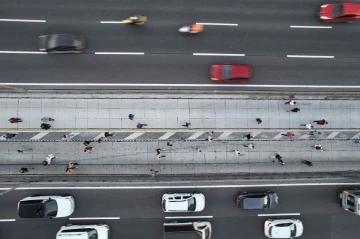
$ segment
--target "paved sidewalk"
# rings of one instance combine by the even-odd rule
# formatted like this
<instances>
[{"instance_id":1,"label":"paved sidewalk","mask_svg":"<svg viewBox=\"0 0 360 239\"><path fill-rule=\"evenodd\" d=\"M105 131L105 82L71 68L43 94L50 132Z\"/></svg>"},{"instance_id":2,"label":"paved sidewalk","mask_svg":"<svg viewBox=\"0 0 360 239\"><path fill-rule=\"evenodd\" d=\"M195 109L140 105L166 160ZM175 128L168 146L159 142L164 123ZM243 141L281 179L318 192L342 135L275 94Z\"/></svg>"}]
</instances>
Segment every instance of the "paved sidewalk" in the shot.
<instances>
[{"instance_id":1,"label":"paved sidewalk","mask_svg":"<svg viewBox=\"0 0 360 239\"><path fill-rule=\"evenodd\" d=\"M294 100L298 103L294 106L285 105L286 100L248 99L234 98L225 95L221 98L183 98L175 99L176 95L172 98L155 95L148 95L142 98L111 98L94 98L69 95L28 95L8 98L6 94L0 95L0 110L4 113L0 114L0 131L32 130L39 131L42 117L51 117L56 119L52 124L52 128L64 131L97 129L107 131L122 129L136 130L137 123L148 124L147 129L186 129L182 126L186 121L191 123L190 129L203 129L208 130L231 129L297 129L301 128L300 124L305 124L317 120L326 119L330 124L320 126L315 124L315 129L360 129L360 101L354 100ZM23 119L22 123L11 124L7 120L12 117L18 117ZM286 111L296 107L301 108L299 113L290 113ZM134 120L129 120L128 114L135 114ZM258 124L255 118L261 118L262 123Z\"/></svg>"},{"instance_id":2,"label":"paved sidewalk","mask_svg":"<svg viewBox=\"0 0 360 239\"><path fill-rule=\"evenodd\" d=\"M91 174L95 175L114 174L120 175L127 174L150 174L150 169L159 170L161 174L167 174L171 175L184 174L256 173L326 172L349 171L356 171L360 170L359 152L360 146L352 141L335 141L331 140L315 141L255 141L225 142L215 142L195 141L175 142L172 147L167 146L165 142L154 141L144 142L114 142L90 143L94 148L93 153L85 153L83 142L4 142L0 144L0 173L4 175L9 174L19 174L19 169L24 166L33 167L28 174L39 174L64 175L67 162L80 162L80 168L75 170L74 175L80 175ZM57 157L50 166L42 166L42 162L48 154L53 154ZM285 163L284 167L273 162L275 153L279 153ZM316 143L321 143L326 151L320 151L310 147ZM162 153L165 157L158 160L156 148L165 149ZM301 163L302 160L310 160L315 166L309 167ZM24 153L17 153L17 149L21 146L26 149ZM252 149L244 147L249 143L253 143L256 147ZM240 150L241 157L235 154L234 150Z\"/></svg>"}]
</instances>

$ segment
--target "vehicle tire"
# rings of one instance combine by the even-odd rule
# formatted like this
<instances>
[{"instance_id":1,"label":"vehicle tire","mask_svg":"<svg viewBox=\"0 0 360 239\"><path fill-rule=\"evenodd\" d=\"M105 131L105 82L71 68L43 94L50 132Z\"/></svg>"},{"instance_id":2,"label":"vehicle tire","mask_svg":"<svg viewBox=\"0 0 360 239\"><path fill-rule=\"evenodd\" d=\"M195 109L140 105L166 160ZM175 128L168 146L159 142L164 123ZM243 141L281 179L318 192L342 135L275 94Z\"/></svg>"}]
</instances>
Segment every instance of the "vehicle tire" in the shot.
<instances>
[{"instance_id":1,"label":"vehicle tire","mask_svg":"<svg viewBox=\"0 0 360 239\"><path fill-rule=\"evenodd\" d=\"M38 197L43 195L37 194L33 194L35 195L31 195L31 197Z\"/></svg>"}]
</instances>

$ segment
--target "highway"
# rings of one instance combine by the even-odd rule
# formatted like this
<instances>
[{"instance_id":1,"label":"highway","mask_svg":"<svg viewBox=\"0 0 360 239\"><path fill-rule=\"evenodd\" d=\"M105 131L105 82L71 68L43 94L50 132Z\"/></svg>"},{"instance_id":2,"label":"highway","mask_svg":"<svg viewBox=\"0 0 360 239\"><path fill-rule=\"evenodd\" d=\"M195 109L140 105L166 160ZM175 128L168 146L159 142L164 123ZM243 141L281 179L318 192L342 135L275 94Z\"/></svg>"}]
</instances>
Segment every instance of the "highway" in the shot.
<instances>
[{"instance_id":1,"label":"highway","mask_svg":"<svg viewBox=\"0 0 360 239\"><path fill-rule=\"evenodd\" d=\"M240 235L249 238L265 238L263 231L263 222L269 218L298 218L304 222L304 233L301 238L317 239L356 238L360 224L358 217L345 212L339 205L337 193L340 189L349 188L349 186L328 186L305 186L269 187L243 188L239 187L221 188L199 188L195 190L203 193L206 198L206 206L204 211L199 213L163 213L161 206L161 195L166 192L193 192L194 189L176 189L172 188L134 189L91 189L15 190L1 196L0 201L1 218L0 223L0 236L4 238L37 238L42 239L53 238L60 226L69 223L76 224L105 223L111 227L111 239L120 238L162 238L162 222L191 220L180 218L186 216L196 217L193 220L204 220L212 222L213 232L212 239L229 238L236 238ZM76 203L75 213L68 219L36 220L29 220L19 219L16 214L17 201L32 194L52 195L69 194L74 196ZM240 211L235 204L235 197L241 190L254 191L272 190L279 195L279 204L276 208L265 211ZM4 219L16 219L16 221L8 222L3 222ZM281 214L278 216L265 215L261 214ZM293 214L288 216L280 215L285 213ZM104 217L110 219L99 219L95 217ZM175 219L166 217L181 217Z\"/></svg>"},{"instance_id":2,"label":"highway","mask_svg":"<svg viewBox=\"0 0 360 239\"><path fill-rule=\"evenodd\" d=\"M96 1L81 1L66 3L59 1L35 1L30 4L26 1L7 1L2 8L2 19L19 19L42 20L46 22L17 22L1 21L2 31L0 35L0 69L2 73L1 83L81 83L83 88L95 89L85 84L134 84L134 88L141 88L141 84L161 84L151 88L163 88L169 85L214 85L213 90L219 87L209 79L209 66L218 63L242 63L251 64L255 69L250 89L256 90L265 85L279 86L290 85L349 86L348 90L358 85L359 69L360 34L356 34L360 28L359 23L347 24L323 24L316 19L316 13L324 1L303 1L296 3L285 1L224 1L220 4L216 1L198 1L186 3L179 1L158 1L154 3L140 0L135 2L129 1L107 1L103 3ZM72 33L83 34L87 39L87 48L81 55L54 55L38 54L38 35L52 33ZM234 25L208 25L202 34L190 36L178 33L177 28L193 22L236 24ZM101 21L120 21L131 15L140 13L148 15L150 21L143 26L132 26L124 24L102 24ZM111 55L102 53L140 53L140 55ZM214 55L192 55L192 54L224 54L224 56ZM300 26L332 28L296 28ZM3 53L8 50L15 54Z\"/></svg>"}]
</instances>

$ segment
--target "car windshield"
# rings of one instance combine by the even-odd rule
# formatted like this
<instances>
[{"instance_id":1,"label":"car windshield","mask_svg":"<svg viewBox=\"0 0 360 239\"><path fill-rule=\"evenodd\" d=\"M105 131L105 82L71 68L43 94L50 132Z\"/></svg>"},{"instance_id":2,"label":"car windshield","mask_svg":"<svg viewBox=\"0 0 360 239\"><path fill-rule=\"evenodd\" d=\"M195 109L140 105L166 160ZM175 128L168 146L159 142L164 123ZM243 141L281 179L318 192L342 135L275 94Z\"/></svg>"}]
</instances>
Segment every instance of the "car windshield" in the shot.
<instances>
[{"instance_id":1,"label":"car windshield","mask_svg":"<svg viewBox=\"0 0 360 239\"><path fill-rule=\"evenodd\" d=\"M224 80L225 79L232 78L232 66L230 65L224 65L222 71Z\"/></svg>"},{"instance_id":2,"label":"car windshield","mask_svg":"<svg viewBox=\"0 0 360 239\"><path fill-rule=\"evenodd\" d=\"M335 17L339 17L343 15L343 4L341 3L337 3L339 4L334 4L333 13Z\"/></svg>"},{"instance_id":3,"label":"car windshield","mask_svg":"<svg viewBox=\"0 0 360 239\"><path fill-rule=\"evenodd\" d=\"M269 196L266 196L263 198L264 202L264 208L268 208L269 202Z\"/></svg>"},{"instance_id":4,"label":"car windshield","mask_svg":"<svg viewBox=\"0 0 360 239\"><path fill-rule=\"evenodd\" d=\"M196 202L195 198L191 198L189 199L188 200L188 211L195 211L196 207Z\"/></svg>"},{"instance_id":5,"label":"car windshield","mask_svg":"<svg viewBox=\"0 0 360 239\"><path fill-rule=\"evenodd\" d=\"M55 217L57 214L58 209L57 204L55 200L51 200L47 201L44 207L44 209L46 217Z\"/></svg>"},{"instance_id":6,"label":"car windshield","mask_svg":"<svg viewBox=\"0 0 360 239\"><path fill-rule=\"evenodd\" d=\"M291 233L291 237L295 237L296 233L296 228L295 224L292 224L290 227Z\"/></svg>"},{"instance_id":7,"label":"car windshield","mask_svg":"<svg viewBox=\"0 0 360 239\"><path fill-rule=\"evenodd\" d=\"M97 231L95 229L87 228L84 228L80 229L72 229L60 231L63 233L82 233L86 232L88 235L88 239L96 239L98 238Z\"/></svg>"},{"instance_id":8,"label":"car windshield","mask_svg":"<svg viewBox=\"0 0 360 239\"><path fill-rule=\"evenodd\" d=\"M52 35L49 37L48 44L48 49L52 49L56 47L57 36L56 35Z\"/></svg>"},{"instance_id":9,"label":"car windshield","mask_svg":"<svg viewBox=\"0 0 360 239\"><path fill-rule=\"evenodd\" d=\"M205 230L205 239L209 239L210 237L210 230L208 226Z\"/></svg>"},{"instance_id":10,"label":"car windshield","mask_svg":"<svg viewBox=\"0 0 360 239\"><path fill-rule=\"evenodd\" d=\"M353 196L349 195L347 197L347 209L353 212L355 211L355 202L356 204L355 199Z\"/></svg>"}]
</instances>

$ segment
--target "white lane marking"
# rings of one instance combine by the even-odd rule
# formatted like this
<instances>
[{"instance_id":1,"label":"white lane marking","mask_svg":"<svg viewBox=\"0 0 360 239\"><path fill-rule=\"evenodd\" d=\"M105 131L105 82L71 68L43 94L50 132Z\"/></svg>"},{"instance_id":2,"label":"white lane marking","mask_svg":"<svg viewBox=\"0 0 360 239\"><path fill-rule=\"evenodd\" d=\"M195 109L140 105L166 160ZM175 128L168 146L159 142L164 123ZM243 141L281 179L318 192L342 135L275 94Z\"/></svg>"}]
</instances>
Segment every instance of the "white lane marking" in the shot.
<instances>
[{"instance_id":1,"label":"white lane marking","mask_svg":"<svg viewBox=\"0 0 360 239\"><path fill-rule=\"evenodd\" d=\"M245 54L234 54L218 53L193 53L194 56L245 56Z\"/></svg>"},{"instance_id":2,"label":"white lane marking","mask_svg":"<svg viewBox=\"0 0 360 239\"><path fill-rule=\"evenodd\" d=\"M100 138L104 138L105 137L105 133L101 133L94 138L92 139L96 141L100 139Z\"/></svg>"},{"instance_id":3,"label":"white lane marking","mask_svg":"<svg viewBox=\"0 0 360 239\"><path fill-rule=\"evenodd\" d=\"M176 133L174 132L168 132L166 133L157 140L165 140L169 138L170 137Z\"/></svg>"},{"instance_id":4,"label":"white lane marking","mask_svg":"<svg viewBox=\"0 0 360 239\"><path fill-rule=\"evenodd\" d=\"M34 51L0 51L0 53L7 54L47 54L46 52Z\"/></svg>"},{"instance_id":5,"label":"white lane marking","mask_svg":"<svg viewBox=\"0 0 360 239\"><path fill-rule=\"evenodd\" d=\"M81 133L76 132L72 132L66 135L69 137L65 138L62 138L62 140L69 140L80 134Z\"/></svg>"},{"instance_id":6,"label":"white lane marking","mask_svg":"<svg viewBox=\"0 0 360 239\"><path fill-rule=\"evenodd\" d=\"M360 139L360 133L358 133L351 138L352 139Z\"/></svg>"},{"instance_id":7,"label":"white lane marking","mask_svg":"<svg viewBox=\"0 0 360 239\"><path fill-rule=\"evenodd\" d=\"M135 139L140 136L144 134L144 132L140 133L133 133L129 135L129 136L124 139L125 140L130 140Z\"/></svg>"},{"instance_id":8,"label":"white lane marking","mask_svg":"<svg viewBox=\"0 0 360 239\"><path fill-rule=\"evenodd\" d=\"M197 132L195 133L186 139L189 140L194 140L201 136L201 135L205 133L203 132Z\"/></svg>"},{"instance_id":9,"label":"white lane marking","mask_svg":"<svg viewBox=\"0 0 360 239\"><path fill-rule=\"evenodd\" d=\"M283 137L283 135L281 134L286 134L286 132L284 133L280 133L278 134L274 137L272 138L275 139L279 139Z\"/></svg>"},{"instance_id":10,"label":"white lane marking","mask_svg":"<svg viewBox=\"0 0 360 239\"><path fill-rule=\"evenodd\" d=\"M305 134L301 136L301 139L306 139L310 138L311 135L307 134Z\"/></svg>"},{"instance_id":11,"label":"white lane marking","mask_svg":"<svg viewBox=\"0 0 360 239\"><path fill-rule=\"evenodd\" d=\"M9 222L16 221L16 219L0 219L0 222Z\"/></svg>"},{"instance_id":12,"label":"white lane marking","mask_svg":"<svg viewBox=\"0 0 360 239\"><path fill-rule=\"evenodd\" d=\"M326 139L331 139L338 135L340 132L332 132L331 134L326 137Z\"/></svg>"},{"instance_id":13,"label":"white lane marking","mask_svg":"<svg viewBox=\"0 0 360 239\"><path fill-rule=\"evenodd\" d=\"M225 132L221 134L216 140L224 140L225 139L233 133L234 132Z\"/></svg>"},{"instance_id":14,"label":"white lane marking","mask_svg":"<svg viewBox=\"0 0 360 239\"><path fill-rule=\"evenodd\" d=\"M230 88L228 87L235 88L312 88L317 89L315 88L334 89L360 89L360 85L356 86L344 85L262 85L240 84L143 84L121 83L0 83L0 86L63 86L61 87L68 86L90 86L97 87L101 86L116 87L172 87L185 87L192 88L196 87L219 88Z\"/></svg>"},{"instance_id":15,"label":"white lane marking","mask_svg":"<svg viewBox=\"0 0 360 239\"><path fill-rule=\"evenodd\" d=\"M288 58L322 58L331 59L336 57L334 56L324 56L308 55L287 55Z\"/></svg>"},{"instance_id":16,"label":"white lane marking","mask_svg":"<svg viewBox=\"0 0 360 239\"><path fill-rule=\"evenodd\" d=\"M127 22L119 21L100 21L100 23L107 24L124 24Z\"/></svg>"},{"instance_id":17,"label":"white lane marking","mask_svg":"<svg viewBox=\"0 0 360 239\"><path fill-rule=\"evenodd\" d=\"M348 186L355 185L360 185L360 183L301 183L297 184L280 184L246 185L201 185L197 186L195 185L187 186L189 185L179 186L120 186L96 187L98 186L90 187L55 187L57 186L49 187L21 187L13 189L15 190L48 190L52 189L57 190L55 189L62 190L67 189L71 190L80 189L91 190L95 190L126 189L183 189L206 188L240 188L263 187L282 187L305 186L335 186L344 185Z\"/></svg>"},{"instance_id":18,"label":"white lane marking","mask_svg":"<svg viewBox=\"0 0 360 239\"><path fill-rule=\"evenodd\" d=\"M45 20L35 20L19 19L0 19L0 21L7 22L28 22L43 23L47 21Z\"/></svg>"},{"instance_id":19,"label":"white lane marking","mask_svg":"<svg viewBox=\"0 0 360 239\"><path fill-rule=\"evenodd\" d=\"M82 217L82 218L80 217L78 218L69 218L69 220L118 220L121 218L119 217Z\"/></svg>"},{"instance_id":20,"label":"white lane marking","mask_svg":"<svg viewBox=\"0 0 360 239\"><path fill-rule=\"evenodd\" d=\"M306 28L321 29L330 29L333 27L331 26L296 26L292 25L294 26L290 26L290 28Z\"/></svg>"},{"instance_id":21,"label":"white lane marking","mask_svg":"<svg viewBox=\"0 0 360 239\"><path fill-rule=\"evenodd\" d=\"M143 52L95 52L96 55L145 55L145 53Z\"/></svg>"},{"instance_id":22,"label":"white lane marking","mask_svg":"<svg viewBox=\"0 0 360 239\"><path fill-rule=\"evenodd\" d=\"M299 216L301 214L299 213L284 213L282 214L258 214L259 217L266 216L266 217L279 216L297 216L295 215Z\"/></svg>"},{"instance_id":23,"label":"white lane marking","mask_svg":"<svg viewBox=\"0 0 360 239\"><path fill-rule=\"evenodd\" d=\"M198 219L203 218L213 218L213 216L168 216L170 217L165 217L165 219L195 219L200 218Z\"/></svg>"},{"instance_id":24,"label":"white lane marking","mask_svg":"<svg viewBox=\"0 0 360 239\"><path fill-rule=\"evenodd\" d=\"M207 25L222 26L238 26L238 24L230 23L203 23L199 22L201 23L197 23L195 24Z\"/></svg>"},{"instance_id":25,"label":"white lane marking","mask_svg":"<svg viewBox=\"0 0 360 239\"><path fill-rule=\"evenodd\" d=\"M7 191L5 190L11 190L13 188L0 188L0 191L3 190Z\"/></svg>"},{"instance_id":26,"label":"white lane marking","mask_svg":"<svg viewBox=\"0 0 360 239\"><path fill-rule=\"evenodd\" d=\"M39 133L30 139L31 140L39 140L40 139L49 133L50 132L41 132Z\"/></svg>"}]
</instances>

